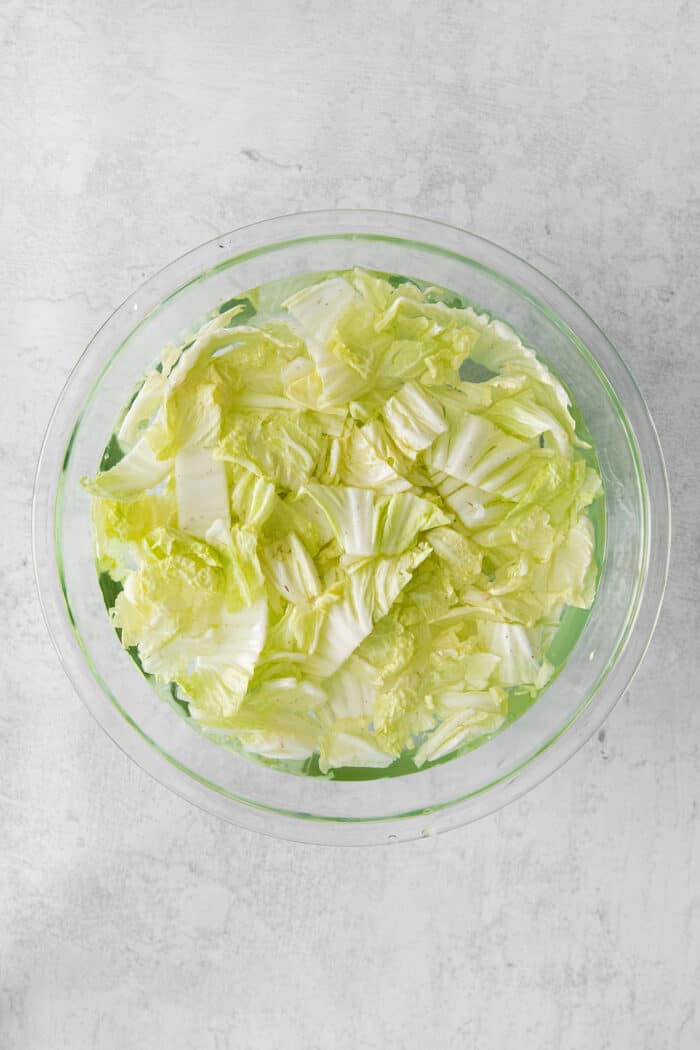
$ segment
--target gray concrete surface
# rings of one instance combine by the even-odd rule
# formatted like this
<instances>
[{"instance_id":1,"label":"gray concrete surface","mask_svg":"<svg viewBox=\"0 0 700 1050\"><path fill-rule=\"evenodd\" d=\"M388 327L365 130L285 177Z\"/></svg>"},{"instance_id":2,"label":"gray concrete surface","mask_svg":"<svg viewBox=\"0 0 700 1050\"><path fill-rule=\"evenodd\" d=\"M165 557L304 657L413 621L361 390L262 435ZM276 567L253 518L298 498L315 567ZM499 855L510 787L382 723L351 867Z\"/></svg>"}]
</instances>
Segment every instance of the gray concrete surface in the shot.
<instances>
[{"instance_id":1,"label":"gray concrete surface","mask_svg":"<svg viewBox=\"0 0 700 1050\"><path fill-rule=\"evenodd\" d=\"M700 176L700 8L686 0L399 3L243 2L6 0L0 8L0 669L0 1046L5 1050L300 1048L387 1050L413 1045L530 1050L692 1050L700 1044L700 705L698 701L698 527ZM190 246L246 222L300 208L367 205L412 211L466 226L509 247L544 269L588 309L627 356L651 405L667 454L675 508L675 544L668 599L645 667L601 734L551 780L494 818L436 840L368 852L295 846L244 833L205 816L156 785L115 748L92 721L64 678L42 625L32 578L29 531L32 479L43 429L63 381L91 334L136 284Z\"/></svg>"}]
</instances>

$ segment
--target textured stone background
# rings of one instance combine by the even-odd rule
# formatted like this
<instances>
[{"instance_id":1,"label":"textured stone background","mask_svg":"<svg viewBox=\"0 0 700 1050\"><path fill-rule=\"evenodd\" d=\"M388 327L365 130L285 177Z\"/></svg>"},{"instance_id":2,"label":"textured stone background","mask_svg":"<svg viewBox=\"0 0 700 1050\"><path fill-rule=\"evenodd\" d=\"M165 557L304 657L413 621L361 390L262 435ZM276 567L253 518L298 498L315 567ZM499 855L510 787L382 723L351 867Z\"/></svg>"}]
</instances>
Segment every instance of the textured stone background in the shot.
<instances>
[{"instance_id":1,"label":"textured stone background","mask_svg":"<svg viewBox=\"0 0 700 1050\"><path fill-rule=\"evenodd\" d=\"M698 702L698 466L700 195L700 7L685 0L576 0L347 3L106 0L6 0L0 7L0 573L0 1046L5 1050L273 1047L390 1050L414 1044L524 1050L654 1050L700 1046L700 706ZM625 354L651 404L667 455L674 499L675 545L668 599L644 668L600 735L551 780L499 815L437 840L368 852L295 846L244 833L205 816L156 785L115 748L87 714L62 675L40 618L31 571L29 528L32 479L43 429L60 387L89 337L131 289L182 251L228 229L276 213L338 204L413 211L473 229L533 261L579 298Z\"/></svg>"}]
</instances>

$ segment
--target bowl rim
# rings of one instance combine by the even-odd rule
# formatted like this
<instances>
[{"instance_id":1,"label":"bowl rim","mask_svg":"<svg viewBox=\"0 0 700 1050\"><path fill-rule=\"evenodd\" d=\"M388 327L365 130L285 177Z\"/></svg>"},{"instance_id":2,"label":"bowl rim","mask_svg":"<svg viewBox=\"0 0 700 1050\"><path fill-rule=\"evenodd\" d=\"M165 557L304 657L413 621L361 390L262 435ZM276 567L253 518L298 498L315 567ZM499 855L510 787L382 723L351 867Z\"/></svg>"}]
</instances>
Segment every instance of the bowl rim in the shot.
<instances>
[{"instance_id":1,"label":"bowl rim","mask_svg":"<svg viewBox=\"0 0 700 1050\"><path fill-rule=\"evenodd\" d=\"M661 609L670 559L671 506L668 479L658 435L644 398L628 366L602 331L581 306L538 268L489 240L449 224L407 214L368 209L332 209L302 212L260 220L203 243L160 268L121 303L97 330L69 375L49 419L38 460L32 503L32 544L34 567L43 617L62 666L84 704L115 743L154 778L199 807L257 831L299 841L345 843L388 841L436 833L485 816L519 797L555 772L590 739L628 688L648 648ZM213 272L234 266L245 258L301 241L313 242L356 235L366 239L409 242L422 249L453 256L487 272L544 311L582 353L608 391L627 430L639 470L647 539L651 536L660 547L651 558L651 543L647 541L636 603L616 652L574 715L524 762L472 793L426 809L381 817L340 818L275 809L224 791L166 753L133 722L95 672L84 674L91 661L86 649L66 647L66 626L76 636L61 579L59 556L52 564L46 541L47 526L53 537L63 480L55 473L56 455L51 453L54 433L68 421L70 437L60 452L64 463L80 420L106 371L139 326L184 289ZM127 314L136 321L106 360L91 360L99 351L98 338ZM580 333L581 326L591 332L614 366L616 380L623 379L628 393L624 407L610 378ZM464 246L480 247L529 279L525 284L465 253ZM316 223L321 229L304 237L267 238L252 248L230 254L235 245L260 241L260 235L275 230L294 232ZM192 272L164 295L148 296L167 276ZM621 680L602 704L600 690L614 668ZM228 256L214 266L192 266L218 248ZM90 388L77 399L78 413L70 400L90 366ZM96 689L112 703L105 706L91 704L88 694ZM370 232L380 227L405 229L406 236ZM353 233L333 230L334 224L352 228ZM655 499L649 499L649 480L654 481ZM415 230L424 232L427 240L417 240ZM108 708L120 722L121 729L107 713ZM347 835L347 827L363 830ZM644 441L644 456L640 449L640 434Z\"/></svg>"}]
</instances>

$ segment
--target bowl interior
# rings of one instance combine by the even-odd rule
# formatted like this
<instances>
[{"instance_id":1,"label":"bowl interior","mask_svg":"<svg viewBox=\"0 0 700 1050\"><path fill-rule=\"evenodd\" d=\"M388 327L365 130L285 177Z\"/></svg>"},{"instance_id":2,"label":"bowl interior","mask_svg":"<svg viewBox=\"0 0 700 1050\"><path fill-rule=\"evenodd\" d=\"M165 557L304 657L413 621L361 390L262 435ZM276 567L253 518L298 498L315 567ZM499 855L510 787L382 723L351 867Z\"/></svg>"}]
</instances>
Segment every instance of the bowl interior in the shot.
<instances>
[{"instance_id":1,"label":"bowl interior","mask_svg":"<svg viewBox=\"0 0 700 1050\"><path fill-rule=\"evenodd\" d=\"M197 249L152 279L114 314L95 338L68 385L50 426L39 472L35 512L36 559L45 612L64 663L90 709L121 746L160 779L205 808L263 831L323 841L369 841L406 836L480 816L524 790L573 752L603 718L626 685L648 639L661 595L646 617L643 638L623 662L648 577L651 530L648 471L661 497L666 491L658 444L634 383L610 345L583 312L543 276L499 248L459 231L404 217L330 214L323 217L301 216L264 223ZM95 472L119 412L134 386L166 342L183 340L221 303L269 280L354 266L410 276L451 289L482 310L509 323L561 378L575 399L596 450L605 489L605 553L596 601L562 670L529 711L482 746L408 777L344 781L294 776L249 760L197 734L161 700L120 645L107 616L94 565L88 498L79 479ZM651 441L646 473L627 405L636 409L643 440Z\"/></svg>"}]
</instances>

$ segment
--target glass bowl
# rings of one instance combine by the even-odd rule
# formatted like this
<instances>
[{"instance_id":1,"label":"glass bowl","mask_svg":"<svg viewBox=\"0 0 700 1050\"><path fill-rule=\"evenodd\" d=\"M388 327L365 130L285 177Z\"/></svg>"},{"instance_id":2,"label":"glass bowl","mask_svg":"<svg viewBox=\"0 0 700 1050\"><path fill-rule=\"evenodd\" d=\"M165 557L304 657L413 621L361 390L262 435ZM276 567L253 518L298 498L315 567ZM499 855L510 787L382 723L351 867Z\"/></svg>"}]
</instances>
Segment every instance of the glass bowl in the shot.
<instances>
[{"instance_id":1,"label":"glass bowl","mask_svg":"<svg viewBox=\"0 0 700 1050\"><path fill-rule=\"evenodd\" d=\"M34 558L44 616L65 670L89 710L117 744L157 780L204 809L250 829L295 840L335 844L367 844L437 833L477 819L518 797L558 768L595 732L629 684L649 642L661 604L669 558L670 518L667 480L659 442L645 403L628 369L594 321L548 278L509 252L465 231L416 217L369 211L326 211L270 219L220 237L184 255L146 282L113 313L91 342L69 378L51 418L38 465L33 506ZM94 563L88 497L79 480L95 472L118 415L135 384L166 342L183 339L218 305L264 282L297 274L357 266L417 278L454 290L479 308L509 323L569 387L594 442L605 487L605 549L597 597L581 634L564 667L532 707L484 745L411 775L369 780L333 780L295 775L256 763L195 733L156 693L121 646L106 613Z\"/></svg>"}]
</instances>

